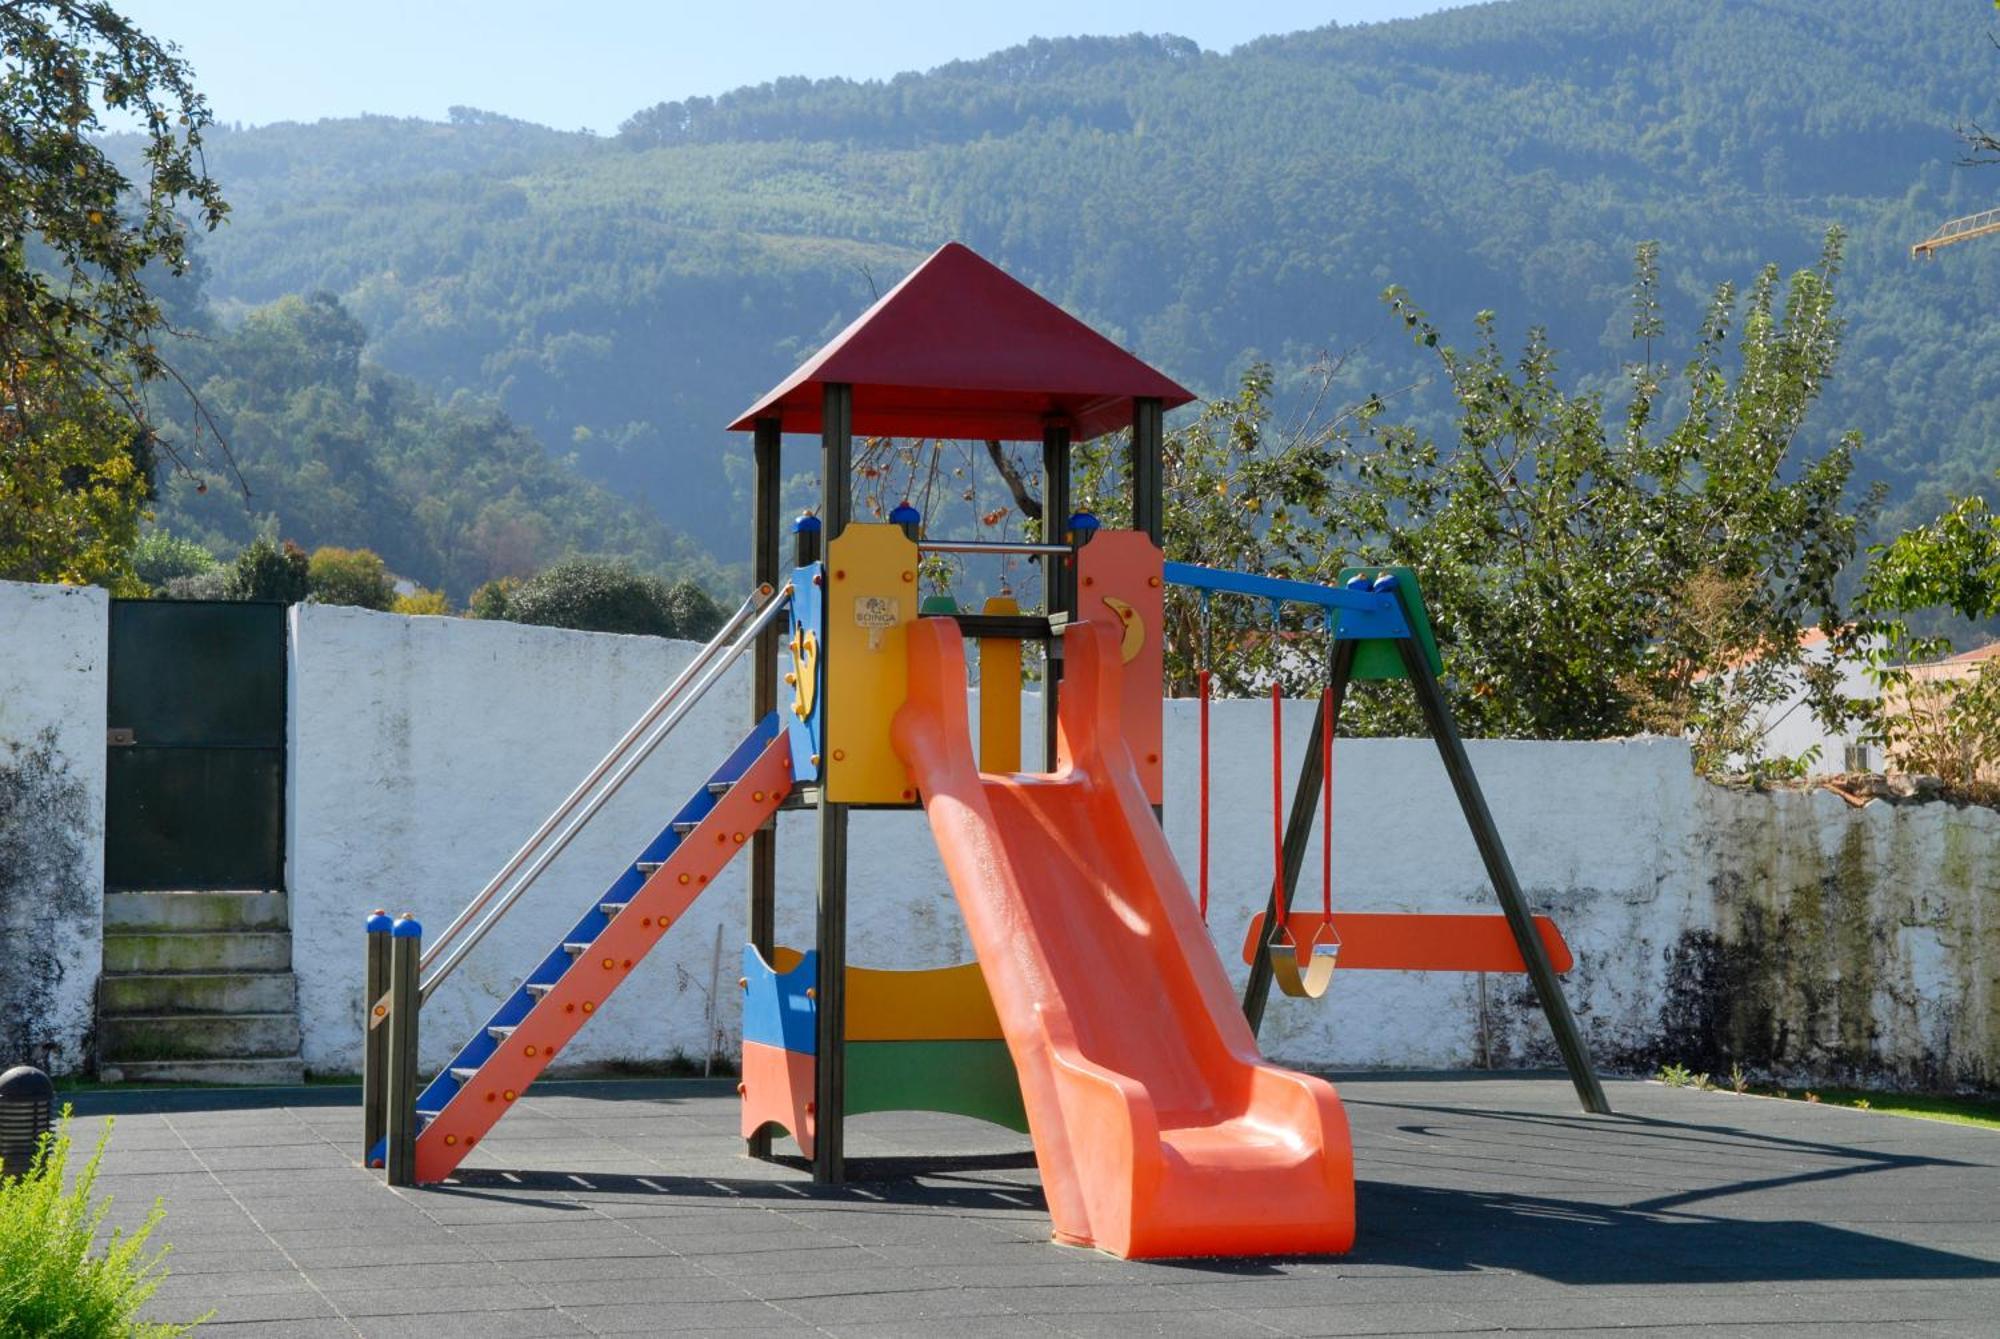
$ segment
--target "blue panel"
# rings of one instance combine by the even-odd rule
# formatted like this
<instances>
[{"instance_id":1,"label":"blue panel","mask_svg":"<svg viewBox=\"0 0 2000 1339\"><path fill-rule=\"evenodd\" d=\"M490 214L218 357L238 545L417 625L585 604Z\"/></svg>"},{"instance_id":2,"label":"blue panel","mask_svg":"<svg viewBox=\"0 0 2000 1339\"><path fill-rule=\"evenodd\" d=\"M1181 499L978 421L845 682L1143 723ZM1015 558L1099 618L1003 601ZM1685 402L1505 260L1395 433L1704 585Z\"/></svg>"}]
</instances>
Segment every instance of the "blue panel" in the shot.
<instances>
[{"instance_id":1,"label":"blue panel","mask_svg":"<svg viewBox=\"0 0 2000 1339\"><path fill-rule=\"evenodd\" d=\"M780 701L779 715L790 735L793 780L799 784L817 784L821 779L821 767L814 761L823 757L824 717L824 666L815 655L811 714L802 721L795 714L792 701ZM815 563L796 569L791 579L790 624L787 638L801 638L810 631L816 645L824 650L825 638L823 581L824 563ZM796 660L791 662L791 672L801 672Z\"/></svg>"},{"instance_id":2,"label":"blue panel","mask_svg":"<svg viewBox=\"0 0 2000 1339\"><path fill-rule=\"evenodd\" d=\"M766 963L754 945L746 945L743 952L744 999L743 1006L743 1040L810 1055L816 1053L815 1001L805 993L817 983L817 952L807 951L794 969L781 974Z\"/></svg>"},{"instance_id":3,"label":"blue panel","mask_svg":"<svg viewBox=\"0 0 2000 1339\"><path fill-rule=\"evenodd\" d=\"M672 816L659 833L590 906L577 923L528 974L523 984L510 994L417 1098L416 1107L421 1112L440 1112L458 1091L461 1083L450 1075L451 1068L479 1068L500 1044L487 1033L489 1027L518 1025L539 1002L527 992L527 985L554 983L575 963L562 949L563 942L593 942L610 921L600 909L601 902L626 902L646 881L637 867L639 862L664 862L681 842L673 824L703 819L719 801L705 782ZM709 781L736 781L778 734L778 716L774 714L763 719L711 775Z\"/></svg>"}]
</instances>

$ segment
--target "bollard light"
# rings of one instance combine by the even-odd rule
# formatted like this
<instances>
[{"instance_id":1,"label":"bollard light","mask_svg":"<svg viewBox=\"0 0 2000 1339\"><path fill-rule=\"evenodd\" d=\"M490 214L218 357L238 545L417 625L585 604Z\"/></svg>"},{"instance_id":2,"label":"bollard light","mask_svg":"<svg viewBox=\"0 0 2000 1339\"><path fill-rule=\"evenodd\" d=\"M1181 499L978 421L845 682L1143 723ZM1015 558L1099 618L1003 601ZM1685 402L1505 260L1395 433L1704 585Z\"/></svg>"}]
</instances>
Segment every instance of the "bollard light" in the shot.
<instances>
[{"instance_id":1,"label":"bollard light","mask_svg":"<svg viewBox=\"0 0 2000 1339\"><path fill-rule=\"evenodd\" d=\"M22 1064L0 1075L0 1176L22 1176L28 1172L41 1139L52 1127L55 1090L52 1081L43 1071Z\"/></svg>"}]
</instances>

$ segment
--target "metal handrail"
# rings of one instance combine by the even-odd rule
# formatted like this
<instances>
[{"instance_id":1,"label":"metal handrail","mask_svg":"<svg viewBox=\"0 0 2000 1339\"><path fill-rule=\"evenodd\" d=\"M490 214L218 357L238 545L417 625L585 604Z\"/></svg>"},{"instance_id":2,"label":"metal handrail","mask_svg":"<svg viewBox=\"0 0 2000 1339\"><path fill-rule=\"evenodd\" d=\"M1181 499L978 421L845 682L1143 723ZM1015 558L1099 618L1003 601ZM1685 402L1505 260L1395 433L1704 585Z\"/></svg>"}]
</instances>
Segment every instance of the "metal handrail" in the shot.
<instances>
[{"instance_id":1,"label":"metal handrail","mask_svg":"<svg viewBox=\"0 0 2000 1339\"><path fill-rule=\"evenodd\" d=\"M547 818L422 954L418 965L425 970L485 906L587 794L619 760L644 731L651 726L736 631L772 594L770 583L761 583L733 612L718 631L584 779Z\"/></svg>"},{"instance_id":2,"label":"metal handrail","mask_svg":"<svg viewBox=\"0 0 2000 1339\"><path fill-rule=\"evenodd\" d=\"M588 801L491 910L470 930L455 950L418 988L419 1004L425 1002L578 834L734 663L755 646L763 630L786 606L793 589L789 583L752 618L734 642L730 643L643 741Z\"/></svg>"}]
</instances>

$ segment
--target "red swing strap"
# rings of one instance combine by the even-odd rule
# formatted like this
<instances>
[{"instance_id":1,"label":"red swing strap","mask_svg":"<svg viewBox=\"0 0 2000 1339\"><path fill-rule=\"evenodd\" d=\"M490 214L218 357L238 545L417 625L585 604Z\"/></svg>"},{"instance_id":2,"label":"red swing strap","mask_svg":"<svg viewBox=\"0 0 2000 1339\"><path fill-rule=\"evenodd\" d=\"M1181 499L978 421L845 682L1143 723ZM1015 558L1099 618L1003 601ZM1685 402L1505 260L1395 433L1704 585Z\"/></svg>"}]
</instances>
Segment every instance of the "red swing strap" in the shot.
<instances>
[{"instance_id":1,"label":"red swing strap","mask_svg":"<svg viewBox=\"0 0 2000 1339\"><path fill-rule=\"evenodd\" d=\"M1202 920L1206 923L1209 900L1210 838L1210 725L1211 673L1205 668L1198 672L1199 734L1199 774L1198 797L1199 843L1198 867L1199 907Z\"/></svg>"},{"instance_id":2,"label":"red swing strap","mask_svg":"<svg viewBox=\"0 0 2000 1339\"><path fill-rule=\"evenodd\" d=\"M1283 753L1282 736L1282 702L1280 685L1273 683L1270 689L1272 712L1272 747L1271 751L1273 848L1274 854L1274 899L1281 908L1280 925L1281 933L1290 937L1290 910L1283 897L1284 877Z\"/></svg>"}]
</instances>

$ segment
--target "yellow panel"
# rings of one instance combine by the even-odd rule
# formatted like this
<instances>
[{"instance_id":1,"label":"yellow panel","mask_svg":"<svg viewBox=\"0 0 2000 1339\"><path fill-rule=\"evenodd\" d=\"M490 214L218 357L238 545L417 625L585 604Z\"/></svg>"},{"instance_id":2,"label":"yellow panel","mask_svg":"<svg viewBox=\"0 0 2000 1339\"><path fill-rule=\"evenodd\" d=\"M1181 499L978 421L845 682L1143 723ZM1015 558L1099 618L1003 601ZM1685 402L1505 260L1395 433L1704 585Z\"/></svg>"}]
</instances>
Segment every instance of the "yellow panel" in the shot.
<instances>
[{"instance_id":1,"label":"yellow panel","mask_svg":"<svg viewBox=\"0 0 2000 1339\"><path fill-rule=\"evenodd\" d=\"M976 962L941 968L907 971L849 967L846 1007L846 1036L849 1041L998 1039L1003 1035L980 968Z\"/></svg>"},{"instance_id":2,"label":"yellow panel","mask_svg":"<svg viewBox=\"0 0 2000 1339\"><path fill-rule=\"evenodd\" d=\"M824 663L825 684L825 797L838 803L895 803L915 800L914 787L892 745L891 724L907 693L906 633L909 622L917 616L917 547L897 525L851 524L827 546Z\"/></svg>"},{"instance_id":3,"label":"yellow panel","mask_svg":"<svg viewBox=\"0 0 2000 1339\"><path fill-rule=\"evenodd\" d=\"M998 773L1018 772L1021 768L1022 652L1019 638L984 638L979 640L980 690L980 725L978 765L982 771ZM993 596L986 601L981 612L989 614L1018 614L1019 604L1008 596Z\"/></svg>"},{"instance_id":4,"label":"yellow panel","mask_svg":"<svg viewBox=\"0 0 2000 1339\"><path fill-rule=\"evenodd\" d=\"M847 976L846 1039L850 1041L978 1040L997 1039L1003 1035L978 962L906 971L849 966ZM770 957L779 974L791 971L803 960L802 952L780 944Z\"/></svg>"}]
</instances>

